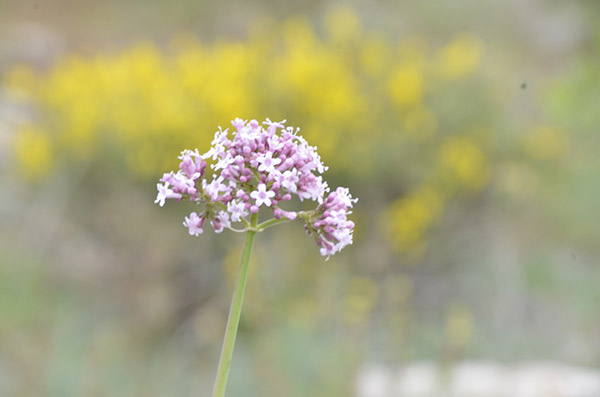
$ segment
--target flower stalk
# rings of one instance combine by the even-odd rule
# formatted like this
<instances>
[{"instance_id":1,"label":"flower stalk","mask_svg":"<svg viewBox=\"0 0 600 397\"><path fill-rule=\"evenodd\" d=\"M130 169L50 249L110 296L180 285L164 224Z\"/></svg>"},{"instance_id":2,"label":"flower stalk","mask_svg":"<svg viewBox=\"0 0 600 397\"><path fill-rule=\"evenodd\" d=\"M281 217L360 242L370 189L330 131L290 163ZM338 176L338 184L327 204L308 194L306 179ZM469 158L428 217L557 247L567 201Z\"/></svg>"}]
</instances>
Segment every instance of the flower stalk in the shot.
<instances>
[{"instance_id":1,"label":"flower stalk","mask_svg":"<svg viewBox=\"0 0 600 397\"><path fill-rule=\"evenodd\" d=\"M251 221L252 227L247 231L246 238L235 284L222 348L215 382L213 390L213 397L224 397L229 372L240 318L242 309L245 289L248 275L250 259L256 234L257 214L253 214Z\"/></svg>"}]
</instances>

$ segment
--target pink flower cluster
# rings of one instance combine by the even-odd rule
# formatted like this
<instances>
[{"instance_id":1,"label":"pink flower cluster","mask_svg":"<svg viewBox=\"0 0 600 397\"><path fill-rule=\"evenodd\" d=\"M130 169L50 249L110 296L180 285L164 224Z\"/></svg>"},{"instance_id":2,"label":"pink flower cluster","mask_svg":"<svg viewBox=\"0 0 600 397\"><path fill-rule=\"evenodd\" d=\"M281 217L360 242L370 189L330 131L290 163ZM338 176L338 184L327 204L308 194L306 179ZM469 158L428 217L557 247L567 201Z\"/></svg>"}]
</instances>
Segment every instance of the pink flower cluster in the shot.
<instances>
[{"instance_id":1,"label":"pink flower cluster","mask_svg":"<svg viewBox=\"0 0 600 397\"><path fill-rule=\"evenodd\" d=\"M155 203L164 206L166 199L181 200L186 197L199 204L205 204L205 209L200 213L193 212L185 219L184 224L192 236L202 234L204 225L207 219L218 234L225 228L234 229L231 223L242 222L246 228L250 227L249 215L258 213L260 207L270 208L275 219L294 219L299 216L305 219L307 232L315 237L322 255L330 255L340 251L345 246L352 243L353 222L346 219L356 199L352 199L347 188L338 188L332 193L321 175L326 169L316 151L293 127L285 127L283 122L271 122L268 118L262 127L255 119L248 122L238 118L232 122L235 129L230 139L227 130L219 129L216 133L209 151L201 155L198 151L184 150L180 157L179 171L164 174L157 186L158 194ZM296 195L300 201L311 200L319 204L314 211L295 212L282 209L278 204L290 200ZM206 180L207 160L213 173L211 181Z\"/></svg>"},{"instance_id":2,"label":"pink flower cluster","mask_svg":"<svg viewBox=\"0 0 600 397\"><path fill-rule=\"evenodd\" d=\"M305 229L309 235L314 235L321 254L328 257L338 252L347 245L351 244L353 235L354 222L347 219L347 215L354 204L357 200L352 198L347 188L339 187L335 191L330 193L327 197L307 220L305 225Z\"/></svg>"}]
</instances>

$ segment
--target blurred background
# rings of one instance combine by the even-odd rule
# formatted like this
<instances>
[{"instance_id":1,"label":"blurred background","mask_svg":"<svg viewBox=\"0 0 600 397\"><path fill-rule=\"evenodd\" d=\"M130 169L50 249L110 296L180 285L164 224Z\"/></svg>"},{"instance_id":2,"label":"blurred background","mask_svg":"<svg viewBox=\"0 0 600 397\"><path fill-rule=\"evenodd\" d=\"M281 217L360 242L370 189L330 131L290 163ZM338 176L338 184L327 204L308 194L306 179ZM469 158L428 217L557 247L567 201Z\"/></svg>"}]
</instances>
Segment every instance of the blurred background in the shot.
<instances>
[{"instance_id":1,"label":"blurred background","mask_svg":"<svg viewBox=\"0 0 600 397\"><path fill-rule=\"evenodd\" d=\"M0 0L0 396L171 396L210 395L243 237L229 232L191 237L181 223L193 205L169 203L162 209L153 203L159 176L177 167L177 155L185 148L207 150L217 126L229 127L232 118L286 120L315 145L330 170L325 174L330 186L346 185L359 201L353 215L356 225L355 243L325 263L300 223L291 223L258 235L228 390L229 396L352 396L359 371L367 365L401 366L424 359L446 367L471 358L506 363L543 359L590 367L600 366L600 134L600 3L593 1L440 1L432 2L289 0L277 2L141 1Z\"/></svg>"}]
</instances>

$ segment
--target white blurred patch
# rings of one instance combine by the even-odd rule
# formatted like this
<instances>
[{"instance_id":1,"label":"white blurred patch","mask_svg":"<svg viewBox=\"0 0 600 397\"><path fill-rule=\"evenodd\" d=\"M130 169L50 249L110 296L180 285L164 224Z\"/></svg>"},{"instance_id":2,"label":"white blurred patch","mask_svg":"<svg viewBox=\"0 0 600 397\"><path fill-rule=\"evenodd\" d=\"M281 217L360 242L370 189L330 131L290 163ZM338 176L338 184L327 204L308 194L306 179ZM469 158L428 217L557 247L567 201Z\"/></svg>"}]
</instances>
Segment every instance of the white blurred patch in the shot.
<instances>
[{"instance_id":1,"label":"white blurred patch","mask_svg":"<svg viewBox=\"0 0 600 397\"><path fill-rule=\"evenodd\" d=\"M460 363L450 369L445 370L431 363L423 362L407 365L398 370L378 365L369 365L359 374L356 385L357 397L595 397L600 396L600 371L550 362L521 363L513 365L503 365L487 361L473 361Z\"/></svg>"}]
</instances>

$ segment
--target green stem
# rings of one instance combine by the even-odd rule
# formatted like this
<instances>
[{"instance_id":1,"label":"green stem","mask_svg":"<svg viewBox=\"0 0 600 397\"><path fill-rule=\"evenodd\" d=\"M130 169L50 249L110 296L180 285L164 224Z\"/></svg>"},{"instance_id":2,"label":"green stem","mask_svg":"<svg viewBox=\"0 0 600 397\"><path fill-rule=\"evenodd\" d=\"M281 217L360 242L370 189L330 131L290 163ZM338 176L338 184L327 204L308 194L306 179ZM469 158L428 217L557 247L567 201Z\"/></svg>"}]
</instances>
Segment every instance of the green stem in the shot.
<instances>
[{"instance_id":1,"label":"green stem","mask_svg":"<svg viewBox=\"0 0 600 397\"><path fill-rule=\"evenodd\" d=\"M263 222L257 226L257 231L262 231L267 228L279 223L291 221L289 220L291 219L285 218L278 219L274 218L270 219L270 220Z\"/></svg>"},{"instance_id":2,"label":"green stem","mask_svg":"<svg viewBox=\"0 0 600 397\"><path fill-rule=\"evenodd\" d=\"M251 227L247 232L246 239L239 268L235 285L224 338L216 379L213 391L213 397L224 397L231 362L242 308L245 288L248 274L250 258L256 233L256 229L258 217L257 214L253 214L251 221Z\"/></svg>"},{"instance_id":3,"label":"green stem","mask_svg":"<svg viewBox=\"0 0 600 397\"><path fill-rule=\"evenodd\" d=\"M268 220L263 222L257 226L257 231L262 231L272 226L280 223L287 222L291 221L292 220L286 217L283 217L279 219L276 218L272 218ZM306 218L310 213L306 211L299 211L296 213L298 218Z\"/></svg>"}]
</instances>

